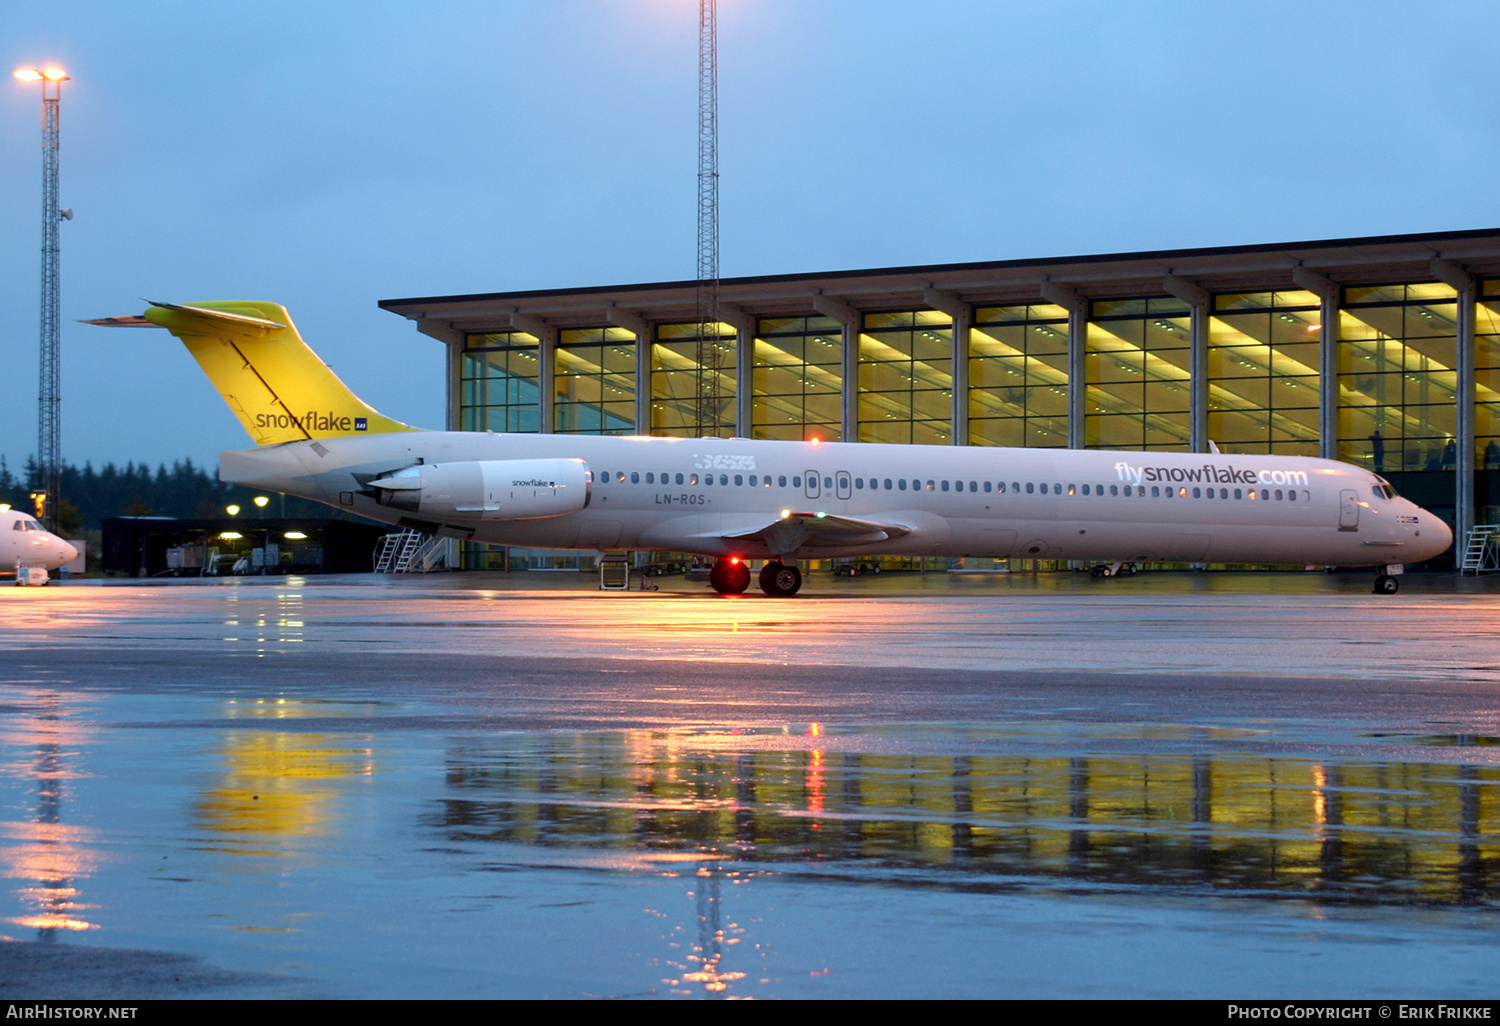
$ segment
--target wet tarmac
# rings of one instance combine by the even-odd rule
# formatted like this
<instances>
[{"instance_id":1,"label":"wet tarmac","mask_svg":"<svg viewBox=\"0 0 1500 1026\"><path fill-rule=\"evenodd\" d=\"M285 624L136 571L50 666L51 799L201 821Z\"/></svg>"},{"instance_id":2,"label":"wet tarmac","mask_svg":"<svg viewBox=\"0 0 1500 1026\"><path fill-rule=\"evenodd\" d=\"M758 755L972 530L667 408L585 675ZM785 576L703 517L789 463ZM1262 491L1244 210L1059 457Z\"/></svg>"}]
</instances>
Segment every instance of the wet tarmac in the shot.
<instances>
[{"instance_id":1,"label":"wet tarmac","mask_svg":"<svg viewBox=\"0 0 1500 1026\"><path fill-rule=\"evenodd\" d=\"M600 594L575 575L484 575L406 579L324 578L0 589L0 934L0 993L9 998L206 996L325 997L1494 997L1500 902L1500 600L1493 581L1412 578L1398 597L1368 595L1368 580L1313 575L1166 575L1080 584L1077 575L816 581L794 601L719 597L669 579L660 593Z\"/></svg>"}]
</instances>

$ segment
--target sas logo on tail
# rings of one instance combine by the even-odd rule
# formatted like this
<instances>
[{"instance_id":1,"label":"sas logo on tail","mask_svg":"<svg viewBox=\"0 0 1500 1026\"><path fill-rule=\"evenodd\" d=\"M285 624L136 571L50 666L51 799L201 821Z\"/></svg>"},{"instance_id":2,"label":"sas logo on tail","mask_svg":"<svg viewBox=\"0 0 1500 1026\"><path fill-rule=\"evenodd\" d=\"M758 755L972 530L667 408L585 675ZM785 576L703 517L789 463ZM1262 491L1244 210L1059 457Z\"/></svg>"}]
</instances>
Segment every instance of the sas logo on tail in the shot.
<instances>
[{"instance_id":1,"label":"sas logo on tail","mask_svg":"<svg viewBox=\"0 0 1500 1026\"><path fill-rule=\"evenodd\" d=\"M326 432L347 431L361 432L368 431L368 419L364 417L353 418L330 412L309 411L299 417L284 413L256 414L255 423L258 428L285 428L296 427L308 431L322 431Z\"/></svg>"}]
</instances>

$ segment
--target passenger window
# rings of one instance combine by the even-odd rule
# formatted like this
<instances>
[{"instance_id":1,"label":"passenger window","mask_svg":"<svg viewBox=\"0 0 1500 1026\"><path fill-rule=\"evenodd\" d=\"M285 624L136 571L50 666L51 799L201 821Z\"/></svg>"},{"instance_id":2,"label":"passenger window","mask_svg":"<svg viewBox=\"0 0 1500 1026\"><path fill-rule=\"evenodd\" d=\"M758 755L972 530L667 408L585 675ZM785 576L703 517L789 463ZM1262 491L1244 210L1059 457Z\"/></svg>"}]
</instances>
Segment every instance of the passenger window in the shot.
<instances>
[{"instance_id":1,"label":"passenger window","mask_svg":"<svg viewBox=\"0 0 1500 1026\"><path fill-rule=\"evenodd\" d=\"M1233 495L1234 499L1238 500L1242 498L1242 490L1237 488L1233 490Z\"/></svg>"},{"instance_id":2,"label":"passenger window","mask_svg":"<svg viewBox=\"0 0 1500 1026\"><path fill-rule=\"evenodd\" d=\"M1034 482L1027 482L1025 488L1026 494L1034 494Z\"/></svg>"},{"instance_id":3,"label":"passenger window","mask_svg":"<svg viewBox=\"0 0 1500 1026\"><path fill-rule=\"evenodd\" d=\"M801 486L801 479L800 474L792 478L793 487L800 488Z\"/></svg>"},{"instance_id":4,"label":"passenger window","mask_svg":"<svg viewBox=\"0 0 1500 1026\"><path fill-rule=\"evenodd\" d=\"M987 481L984 484L983 489L986 494L991 493L992 489L991 482Z\"/></svg>"},{"instance_id":5,"label":"passenger window","mask_svg":"<svg viewBox=\"0 0 1500 1026\"><path fill-rule=\"evenodd\" d=\"M698 484L698 476L695 474L691 474L689 478L689 484L695 486Z\"/></svg>"},{"instance_id":6,"label":"passenger window","mask_svg":"<svg viewBox=\"0 0 1500 1026\"><path fill-rule=\"evenodd\" d=\"M786 477L782 475L777 478L779 488L780 487L786 487L787 481Z\"/></svg>"},{"instance_id":7,"label":"passenger window","mask_svg":"<svg viewBox=\"0 0 1500 1026\"><path fill-rule=\"evenodd\" d=\"M1069 484L1067 494L1071 496L1076 496L1076 486L1073 484Z\"/></svg>"},{"instance_id":8,"label":"passenger window","mask_svg":"<svg viewBox=\"0 0 1500 1026\"><path fill-rule=\"evenodd\" d=\"M907 483L905 479L900 479L899 484L899 490L907 490Z\"/></svg>"},{"instance_id":9,"label":"passenger window","mask_svg":"<svg viewBox=\"0 0 1500 1026\"><path fill-rule=\"evenodd\" d=\"M758 486L758 475L750 475L748 481L749 485L753 487Z\"/></svg>"},{"instance_id":10,"label":"passenger window","mask_svg":"<svg viewBox=\"0 0 1500 1026\"><path fill-rule=\"evenodd\" d=\"M648 472L646 475L646 483L650 484L654 484L654 473Z\"/></svg>"},{"instance_id":11,"label":"passenger window","mask_svg":"<svg viewBox=\"0 0 1500 1026\"><path fill-rule=\"evenodd\" d=\"M941 482L941 489L944 493L949 491L949 483L946 479Z\"/></svg>"},{"instance_id":12,"label":"passenger window","mask_svg":"<svg viewBox=\"0 0 1500 1026\"><path fill-rule=\"evenodd\" d=\"M734 484L737 486L743 486L743 475L736 474L734 477Z\"/></svg>"},{"instance_id":13,"label":"passenger window","mask_svg":"<svg viewBox=\"0 0 1500 1026\"><path fill-rule=\"evenodd\" d=\"M855 488L858 490L863 490L864 486L863 478L855 478Z\"/></svg>"},{"instance_id":14,"label":"passenger window","mask_svg":"<svg viewBox=\"0 0 1500 1026\"><path fill-rule=\"evenodd\" d=\"M831 477L825 477L823 485L824 489L830 490L833 489L833 482Z\"/></svg>"},{"instance_id":15,"label":"passenger window","mask_svg":"<svg viewBox=\"0 0 1500 1026\"><path fill-rule=\"evenodd\" d=\"M676 476L676 483L681 486L684 482L684 477L682 473L678 473Z\"/></svg>"},{"instance_id":16,"label":"passenger window","mask_svg":"<svg viewBox=\"0 0 1500 1026\"><path fill-rule=\"evenodd\" d=\"M885 490L892 490L892 479L884 479L883 486Z\"/></svg>"}]
</instances>

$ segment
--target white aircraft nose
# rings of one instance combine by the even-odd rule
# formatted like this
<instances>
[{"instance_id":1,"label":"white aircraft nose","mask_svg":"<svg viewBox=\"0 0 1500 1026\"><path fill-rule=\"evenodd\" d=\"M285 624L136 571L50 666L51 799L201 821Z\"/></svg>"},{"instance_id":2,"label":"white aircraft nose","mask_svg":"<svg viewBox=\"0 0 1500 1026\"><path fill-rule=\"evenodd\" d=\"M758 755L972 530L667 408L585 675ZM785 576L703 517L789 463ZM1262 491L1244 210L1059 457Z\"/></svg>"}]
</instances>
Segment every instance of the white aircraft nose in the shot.
<instances>
[{"instance_id":1,"label":"white aircraft nose","mask_svg":"<svg viewBox=\"0 0 1500 1026\"><path fill-rule=\"evenodd\" d=\"M69 563L76 559L78 555L77 548L65 542L58 545L58 556L62 563Z\"/></svg>"}]
</instances>

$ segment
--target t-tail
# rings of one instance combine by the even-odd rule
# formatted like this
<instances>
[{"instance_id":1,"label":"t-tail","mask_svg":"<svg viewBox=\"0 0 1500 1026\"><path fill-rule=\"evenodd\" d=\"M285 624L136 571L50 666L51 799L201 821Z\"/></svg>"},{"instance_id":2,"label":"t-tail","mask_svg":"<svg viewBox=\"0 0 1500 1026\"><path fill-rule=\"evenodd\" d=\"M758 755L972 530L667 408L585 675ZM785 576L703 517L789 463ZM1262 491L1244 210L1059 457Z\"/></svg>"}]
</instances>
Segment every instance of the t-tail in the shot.
<instances>
[{"instance_id":1,"label":"t-tail","mask_svg":"<svg viewBox=\"0 0 1500 1026\"><path fill-rule=\"evenodd\" d=\"M182 340L257 446L300 440L417 430L407 425L383 416L354 395L302 339L284 307L274 303L253 301L219 301L184 305L154 302L141 316L85 321L104 326L163 327Z\"/></svg>"}]
</instances>

